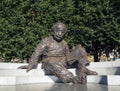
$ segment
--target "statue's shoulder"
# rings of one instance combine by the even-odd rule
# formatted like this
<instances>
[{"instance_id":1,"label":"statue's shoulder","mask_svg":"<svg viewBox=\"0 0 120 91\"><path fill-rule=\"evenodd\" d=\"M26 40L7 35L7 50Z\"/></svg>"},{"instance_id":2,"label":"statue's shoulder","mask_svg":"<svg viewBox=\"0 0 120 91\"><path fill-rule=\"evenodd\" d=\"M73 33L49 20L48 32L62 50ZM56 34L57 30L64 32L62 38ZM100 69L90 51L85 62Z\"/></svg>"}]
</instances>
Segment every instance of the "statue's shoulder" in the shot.
<instances>
[{"instance_id":1,"label":"statue's shoulder","mask_svg":"<svg viewBox=\"0 0 120 91\"><path fill-rule=\"evenodd\" d=\"M48 36L50 37L46 37L41 40L41 41L46 43L50 41L51 39L52 41L52 36Z\"/></svg>"},{"instance_id":2,"label":"statue's shoulder","mask_svg":"<svg viewBox=\"0 0 120 91\"><path fill-rule=\"evenodd\" d=\"M63 44L66 45L68 45L68 43L64 40L63 39Z\"/></svg>"}]
</instances>

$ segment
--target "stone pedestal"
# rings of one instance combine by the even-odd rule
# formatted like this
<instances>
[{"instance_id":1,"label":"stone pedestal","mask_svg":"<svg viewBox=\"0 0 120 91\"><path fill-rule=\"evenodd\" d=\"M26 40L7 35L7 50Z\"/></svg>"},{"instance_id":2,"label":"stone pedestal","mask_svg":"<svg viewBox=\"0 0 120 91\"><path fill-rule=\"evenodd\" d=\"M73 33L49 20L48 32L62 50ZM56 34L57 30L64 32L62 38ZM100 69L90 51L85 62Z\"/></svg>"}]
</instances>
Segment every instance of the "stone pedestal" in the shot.
<instances>
[{"instance_id":1,"label":"stone pedestal","mask_svg":"<svg viewBox=\"0 0 120 91\"><path fill-rule=\"evenodd\" d=\"M39 64L37 69L34 69L29 72L25 72L27 71L24 69L16 69L20 66L25 65L27 64L17 63L0 63L0 85L13 85L22 84L39 83L51 83L51 84L53 83L60 82L58 78L56 76L52 75L45 75L43 70L41 68L41 64ZM91 63L89 67L88 65L88 68L97 72L98 72L98 75L93 75L87 76L87 82L90 83L95 83L109 85L120 85L120 61L112 61L110 62L101 62ZM75 75L75 69L69 69L74 75Z\"/></svg>"}]
</instances>

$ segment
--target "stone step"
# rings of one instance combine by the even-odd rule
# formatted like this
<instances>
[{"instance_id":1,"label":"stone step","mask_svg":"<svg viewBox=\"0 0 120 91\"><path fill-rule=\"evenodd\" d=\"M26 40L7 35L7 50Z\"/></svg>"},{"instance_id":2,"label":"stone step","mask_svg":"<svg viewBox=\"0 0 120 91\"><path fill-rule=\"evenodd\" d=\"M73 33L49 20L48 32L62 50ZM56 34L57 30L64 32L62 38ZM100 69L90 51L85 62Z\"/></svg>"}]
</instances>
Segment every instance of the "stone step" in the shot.
<instances>
[{"instance_id":1,"label":"stone step","mask_svg":"<svg viewBox=\"0 0 120 91\"><path fill-rule=\"evenodd\" d=\"M49 83L53 84L57 82L58 84L60 82L57 77L53 76L0 76L0 85L12 85L25 84L40 83ZM92 76L87 76L87 83L95 83L99 84L112 85L120 85L120 76L118 75L96 75L98 76L94 75L90 75Z\"/></svg>"},{"instance_id":2,"label":"stone step","mask_svg":"<svg viewBox=\"0 0 120 91\"><path fill-rule=\"evenodd\" d=\"M98 72L98 75L120 75L120 67L105 67L103 68L88 68L91 70Z\"/></svg>"},{"instance_id":3,"label":"stone step","mask_svg":"<svg viewBox=\"0 0 120 91\"><path fill-rule=\"evenodd\" d=\"M106 62L91 62L89 66L87 67L94 68L98 68L111 67L120 67L120 61L108 61Z\"/></svg>"},{"instance_id":4,"label":"stone step","mask_svg":"<svg viewBox=\"0 0 120 91\"><path fill-rule=\"evenodd\" d=\"M87 79L87 83L95 83L109 85L120 85L120 75L101 75L97 76L88 76Z\"/></svg>"},{"instance_id":5,"label":"stone step","mask_svg":"<svg viewBox=\"0 0 120 91\"><path fill-rule=\"evenodd\" d=\"M45 76L45 71L44 73L43 69L32 69L31 71L27 72L26 73L26 69L0 69L0 76L9 76L7 75L12 76ZM95 68L97 69L93 68L88 68L91 70L98 72L98 75L120 75L120 67L108 67L104 68ZM75 75L76 75L76 71L75 68L70 68L72 69L67 69L74 74Z\"/></svg>"},{"instance_id":6,"label":"stone step","mask_svg":"<svg viewBox=\"0 0 120 91\"><path fill-rule=\"evenodd\" d=\"M45 76L45 73L43 69L32 69L31 71L27 72L26 73L26 69L0 69L0 76L9 76L7 75L12 76ZM75 69L67 69L74 74L75 76Z\"/></svg>"},{"instance_id":7,"label":"stone step","mask_svg":"<svg viewBox=\"0 0 120 91\"><path fill-rule=\"evenodd\" d=\"M52 75L45 75L44 71L41 68L41 64L39 64L37 69L34 69L29 72L25 72L27 71L24 69L17 69L18 67L24 65L28 65L24 63L0 63L0 85L12 85L21 84L38 83L51 83L60 82L57 77L56 77ZM96 83L110 85L120 85L120 61L113 61L111 62L102 62L90 63L90 67L89 65L88 68L97 72L98 72L99 75L95 75L87 76L87 82L90 83ZM71 71L75 76L75 69L73 68L68 70Z\"/></svg>"},{"instance_id":8,"label":"stone step","mask_svg":"<svg viewBox=\"0 0 120 91\"><path fill-rule=\"evenodd\" d=\"M16 69L21 66L28 65L27 63L0 63L0 69ZM41 62L40 64L39 62L38 67L37 69L41 69Z\"/></svg>"},{"instance_id":9,"label":"stone step","mask_svg":"<svg viewBox=\"0 0 120 91\"><path fill-rule=\"evenodd\" d=\"M90 68L97 68L110 67L120 67L120 61L108 61L106 62L91 62L89 66L87 67ZM25 65L29 65L26 63L0 63L0 69L15 69L19 67ZM41 69L41 63L38 64L38 69Z\"/></svg>"},{"instance_id":10,"label":"stone step","mask_svg":"<svg viewBox=\"0 0 120 91\"><path fill-rule=\"evenodd\" d=\"M60 82L56 76L0 76L0 85L12 85L25 84L39 83L52 83L50 84L54 83L53 84L57 82L58 84Z\"/></svg>"},{"instance_id":11,"label":"stone step","mask_svg":"<svg viewBox=\"0 0 120 91\"><path fill-rule=\"evenodd\" d=\"M118 75L109 75L107 76L108 82L107 86L108 85L120 85L120 76Z\"/></svg>"},{"instance_id":12,"label":"stone step","mask_svg":"<svg viewBox=\"0 0 120 91\"><path fill-rule=\"evenodd\" d=\"M41 69L37 70L34 69L28 72L27 73L25 69L0 69L0 76L9 76L7 75L12 76L44 76L45 75L43 70L39 70Z\"/></svg>"},{"instance_id":13,"label":"stone step","mask_svg":"<svg viewBox=\"0 0 120 91\"><path fill-rule=\"evenodd\" d=\"M89 75L91 76L87 76L87 83L94 83L103 84L107 85L108 83L108 81L107 76L109 75L96 75L98 76L94 75Z\"/></svg>"}]
</instances>

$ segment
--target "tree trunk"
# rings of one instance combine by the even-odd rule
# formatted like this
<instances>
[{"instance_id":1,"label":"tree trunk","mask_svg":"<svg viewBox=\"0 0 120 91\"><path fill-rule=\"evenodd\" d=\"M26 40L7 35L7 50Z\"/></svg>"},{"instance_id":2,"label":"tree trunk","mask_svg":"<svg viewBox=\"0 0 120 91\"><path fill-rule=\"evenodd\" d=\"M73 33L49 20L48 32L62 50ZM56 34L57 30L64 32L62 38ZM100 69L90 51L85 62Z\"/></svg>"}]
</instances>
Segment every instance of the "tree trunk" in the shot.
<instances>
[{"instance_id":1,"label":"tree trunk","mask_svg":"<svg viewBox=\"0 0 120 91\"><path fill-rule=\"evenodd\" d=\"M94 53L93 51L94 55L94 62L99 62L98 53L99 52L98 43L94 43Z\"/></svg>"}]
</instances>

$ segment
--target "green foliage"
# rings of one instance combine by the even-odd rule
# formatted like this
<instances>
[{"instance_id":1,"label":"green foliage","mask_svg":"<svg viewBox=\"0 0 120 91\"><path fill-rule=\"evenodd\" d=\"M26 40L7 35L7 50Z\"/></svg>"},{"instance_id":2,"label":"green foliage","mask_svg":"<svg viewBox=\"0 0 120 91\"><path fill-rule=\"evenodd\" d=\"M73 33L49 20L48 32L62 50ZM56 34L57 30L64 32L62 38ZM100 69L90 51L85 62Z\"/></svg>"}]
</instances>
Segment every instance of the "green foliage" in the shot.
<instances>
[{"instance_id":1,"label":"green foliage","mask_svg":"<svg viewBox=\"0 0 120 91\"><path fill-rule=\"evenodd\" d=\"M22 60L30 57L34 49L40 40L45 37L50 35L49 31L53 23L60 21L64 23L68 26L69 31L66 38L71 48L72 47L78 44L82 44L87 50L92 51L95 49L96 44L97 42L97 47L103 49L107 46L109 45L113 48L120 45L120 17L119 13L120 9L119 0L1 0L0 3L0 56L8 61L15 58L22 59Z\"/></svg>"},{"instance_id":2,"label":"green foliage","mask_svg":"<svg viewBox=\"0 0 120 91\"><path fill-rule=\"evenodd\" d=\"M81 44L89 49L94 49L97 43L98 48L104 50L105 47L109 45L114 48L120 44L120 23L116 21L118 21L118 19L115 19L116 15L114 14L116 10L117 12L118 10L116 9L115 11L115 7L110 0L77 0L73 3L75 3L75 13L72 19L73 23L74 23L74 27L73 27L76 31L76 28L78 32L77 35L79 33L78 37L76 37L76 34L70 36L71 39L75 39L74 43L76 44L80 43ZM116 1L114 1L115 4ZM113 6L111 6L112 3ZM114 10L114 13L112 11ZM71 40L72 42L74 41L72 40ZM118 1L120 0L116 0Z\"/></svg>"},{"instance_id":3,"label":"green foliage","mask_svg":"<svg viewBox=\"0 0 120 91\"><path fill-rule=\"evenodd\" d=\"M60 0L55 0L57 1L49 0L1 0L0 3L0 57L1 55L6 61L10 61L12 59L16 58L20 59L24 59L29 58L33 51L35 47L42 38L48 36L49 34L50 26L51 28L52 24L58 21L64 22L70 22L70 17L72 16L73 10L74 9L72 0L64 0L66 1Z\"/></svg>"}]
</instances>

